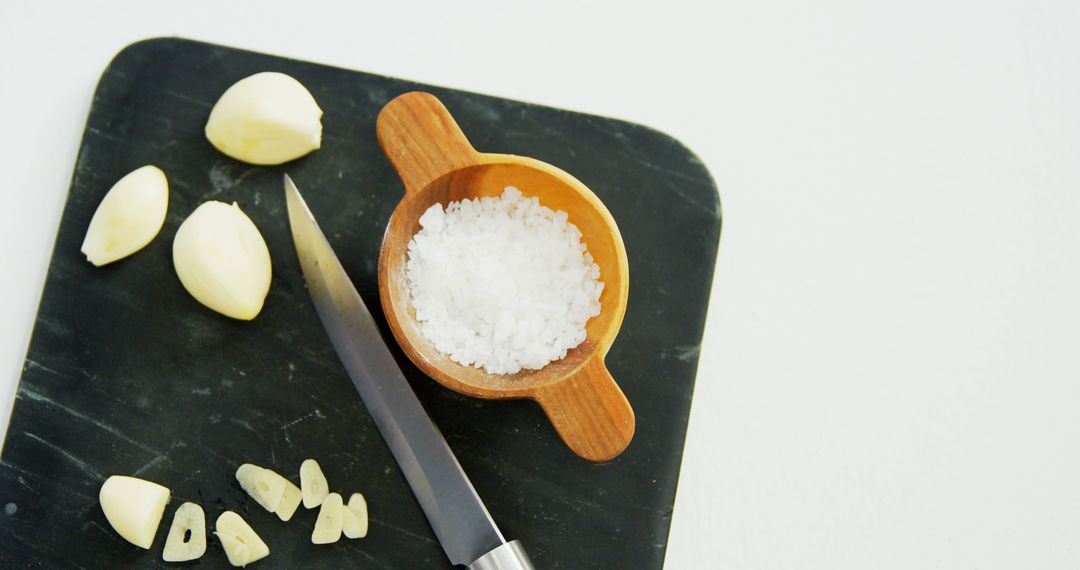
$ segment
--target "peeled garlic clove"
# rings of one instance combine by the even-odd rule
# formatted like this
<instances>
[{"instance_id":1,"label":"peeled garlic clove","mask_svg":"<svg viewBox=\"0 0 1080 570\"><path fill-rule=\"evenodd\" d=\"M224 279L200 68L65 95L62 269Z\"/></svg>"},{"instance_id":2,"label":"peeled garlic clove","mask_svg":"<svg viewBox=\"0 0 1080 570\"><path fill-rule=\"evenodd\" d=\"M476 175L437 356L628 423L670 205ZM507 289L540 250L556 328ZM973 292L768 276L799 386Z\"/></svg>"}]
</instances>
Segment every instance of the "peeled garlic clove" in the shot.
<instances>
[{"instance_id":1,"label":"peeled garlic clove","mask_svg":"<svg viewBox=\"0 0 1080 570\"><path fill-rule=\"evenodd\" d=\"M244 490L260 505L268 511L274 512L283 497L286 482L284 478L270 470L250 464L242 464L236 473L236 479Z\"/></svg>"},{"instance_id":2,"label":"peeled garlic clove","mask_svg":"<svg viewBox=\"0 0 1080 570\"><path fill-rule=\"evenodd\" d=\"M311 509L320 506L328 495L328 483L318 463L313 459L307 459L302 464L300 470L301 484L303 503L306 509Z\"/></svg>"},{"instance_id":3,"label":"peeled garlic clove","mask_svg":"<svg viewBox=\"0 0 1080 570\"><path fill-rule=\"evenodd\" d=\"M343 506L342 511L343 524L342 529L342 534L348 538L353 539L361 537L360 530L360 524L358 518L351 510Z\"/></svg>"},{"instance_id":4,"label":"peeled garlic clove","mask_svg":"<svg viewBox=\"0 0 1080 570\"><path fill-rule=\"evenodd\" d=\"M203 510L199 505L189 502L185 502L177 510L174 516L165 545L162 557L165 562L181 562L193 560L201 557L206 552L206 535L205 516Z\"/></svg>"},{"instance_id":5,"label":"peeled garlic clove","mask_svg":"<svg viewBox=\"0 0 1080 570\"><path fill-rule=\"evenodd\" d=\"M269 548L246 522L237 513L230 511L225 511L218 518L215 524L215 534L219 539L231 565L236 566L243 566L261 559L269 555Z\"/></svg>"},{"instance_id":6,"label":"peeled garlic clove","mask_svg":"<svg viewBox=\"0 0 1080 570\"><path fill-rule=\"evenodd\" d=\"M295 485L279 474L271 470L250 464L244 464L236 471L236 477L242 488L264 508L269 511L276 513L282 521L289 521L300 504L302 495L301 490Z\"/></svg>"},{"instance_id":7,"label":"peeled garlic clove","mask_svg":"<svg viewBox=\"0 0 1080 570\"><path fill-rule=\"evenodd\" d=\"M279 519L283 521L289 521L299 506L302 500L302 494L301 489L283 477L285 483L283 495L274 512L278 515Z\"/></svg>"},{"instance_id":8,"label":"peeled garlic clove","mask_svg":"<svg viewBox=\"0 0 1080 570\"><path fill-rule=\"evenodd\" d=\"M122 178L112 187L99 204L92 218L80 250L94 266L101 266L128 256L145 247L157 235L165 219L168 203L168 184L164 173L156 166L148 165L135 170Z\"/></svg>"},{"instance_id":9,"label":"peeled garlic clove","mask_svg":"<svg viewBox=\"0 0 1080 570\"><path fill-rule=\"evenodd\" d=\"M340 539L343 529L343 499L338 493L329 493L322 503L311 538L313 544L326 544L336 542Z\"/></svg>"},{"instance_id":10,"label":"peeled garlic clove","mask_svg":"<svg viewBox=\"0 0 1080 570\"><path fill-rule=\"evenodd\" d=\"M110 524L118 534L126 540L144 549L149 549L152 543L170 495L169 489L156 483L128 476L110 476L100 488L99 499L103 511Z\"/></svg>"},{"instance_id":11,"label":"peeled garlic clove","mask_svg":"<svg viewBox=\"0 0 1080 570\"><path fill-rule=\"evenodd\" d=\"M190 294L202 304L229 317L244 320L253 319L260 311L270 286L271 276L271 261L267 247L258 229L236 204L229 205L221 202L209 201L199 206L179 227L173 242L173 263L180 281Z\"/></svg>"},{"instance_id":12,"label":"peeled garlic clove","mask_svg":"<svg viewBox=\"0 0 1080 570\"><path fill-rule=\"evenodd\" d=\"M343 529L345 536L351 539L366 537L368 530L368 512L366 500L362 494L358 493L354 493L349 500L347 506L344 510Z\"/></svg>"},{"instance_id":13,"label":"peeled garlic clove","mask_svg":"<svg viewBox=\"0 0 1080 570\"><path fill-rule=\"evenodd\" d=\"M205 131L207 139L221 152L235 159L252 164L269 165L280 164L300 157L320 147L322 130L321 120L322 112L309 91L295 79L282 73L262 72L238 81L225 92L212 109Z\"/></svg>"}]
</instances>

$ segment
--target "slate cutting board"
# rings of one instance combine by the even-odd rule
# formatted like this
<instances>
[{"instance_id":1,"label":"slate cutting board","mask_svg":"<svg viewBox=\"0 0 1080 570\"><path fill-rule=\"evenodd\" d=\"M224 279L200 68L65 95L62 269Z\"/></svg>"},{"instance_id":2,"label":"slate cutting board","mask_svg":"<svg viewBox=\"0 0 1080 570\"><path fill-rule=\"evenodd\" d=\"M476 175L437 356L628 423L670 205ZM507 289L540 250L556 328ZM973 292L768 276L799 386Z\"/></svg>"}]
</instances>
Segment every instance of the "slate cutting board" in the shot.
<instances>
[{"instance_id":1,"label":"slate cutting board","mask_svg":"<svg viewBox=\"0 0 1080 570\"><path fill-rule=\"evenodd\" d=\"M454 394L425 377L393 346L400 365L506 535L522 539L538 568L658 568L663 562L721 221L717 192L703 164L679 142L654 130L619 121L179 39L155 39L128 46L107 67L94 96L0 462L0 567L96 568L167 567L159 558L169 522L181 500L201 503L211 523L224 508L238 511L272 548L256 568L440 568L449 566L411 492L333 352L307 297L288 230L280 178L288 171L297 182L377 321L382 323L375 264L383 229L403 190L376 141L374 126L380 108L397 94L421 88L441 98L478 150L532 156L559 166L578 177L604 201L620 226L629 256L631 280L626 321L606 361L637 413L636 438L620 457L603 465L582 461L565 448L535 403L481 401ZM229 320L202 307L185 292L171 268L171 242L179 223L205 200L237 201L261 230L272 254L274 277L264 310L252 323ZM308 87L325 112L323 149L283 167L256 167L234 161L213 150L202 134L214 100L236 80L267 69L291 74ZM366 493L372 518L369 537L316 547L308 541L316 511L302 511L286 524L261 509L239 489L232 474L242 461L272 467L296 480L299 463L310 456L319 459L334 490ZM143 252L104 268L93 268L79 252L82 236L100 199L120 176L149 162L163 168L170 182L169 214L161 233ZM112 532L97 503L98 488L110 474L132 474L168 485L174 494L152 550L139 550ZM228 567L220 545L213 539L198 567Z\"/></svg>"}]
</instances>

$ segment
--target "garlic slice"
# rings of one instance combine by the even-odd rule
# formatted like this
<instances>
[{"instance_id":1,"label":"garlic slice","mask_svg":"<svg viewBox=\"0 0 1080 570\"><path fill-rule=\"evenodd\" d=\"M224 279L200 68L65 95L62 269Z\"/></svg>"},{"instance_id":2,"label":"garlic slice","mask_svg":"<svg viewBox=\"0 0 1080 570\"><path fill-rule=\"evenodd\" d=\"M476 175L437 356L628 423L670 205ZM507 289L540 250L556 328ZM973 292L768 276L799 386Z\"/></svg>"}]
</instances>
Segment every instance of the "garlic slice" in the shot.
<instances>
[{"instance_id":1,"label":"garlic slice","mask_svg":"<svg viewBox=\"0 0 1080 570\"><path fill-rule=\"evenodd\" d=\"M269 555L269 548L246 522L237 513L230 511L225 511L217 519L215 525L215 534L219 539L231 565L236 566L243 566L261 559Z\"/></svg>"},{"instance_id":2,"label":"garlic slice","mask_svg":"<svg viewBox=\"0 0 1080 570\"><path fill-rule=\"evenodd\" d=\"M99 501L106 518L117 533L126 540L144 549L149 549L152 544L166 506L170 497L170 490L162 485L133 477L115 475L108 478L102 486L99 493Z\"/></svg>"},{"instance_id":3,"label":"garlic slice","mask_svg":"<svg viewBox=\"0 0 1080 570\"><path fill-rule=\"evenodd\" d=\"M343 530L344 535L351 539L366 537L368 530L368 512L366 500L360 492L352 494L344 511Z\"/></svg>"},{"instance_id":4,"label":"garlic slice","mask_svg":"<svg viewBox=\"0 0 1080 570\"><path fill-rule=\"evenodd\" d=\"M328 484L325 476L316 460L312 459L307 459L302 464L300 470L301 485L303 502L305 508L310 509L320 506L328 495Z\"/></svg>"},{"instance_id":5,"label":"garlic slice","mask_svg":"<svg viewBox=\"0 0 1080 570\"><path fill-rule=\"evenodd\" d=\"M166 541L162 557L165 562L181 562L199 559L206 552L206 533L205 516L202 508L195 503L185 502L176 510Z\"/></svg>"},{"instance_id":6,"label":"garlic slice","mask_svg":"<svg viewBox=\"0 0 1080 570\"><path fill-rule=\"evenodd\" d=\"M115 183L99 204L92 218L80 250L93 265L100 266L119 260L136 252L150 243L160 230L166 217L168 202L168 184L164 173L157 166L146 165L128 174Z\"/></svg>"},{"instance_id":7,"label":"garlic slice","mask_svg":"<svg viewBox=\"0 0 1080 570\"><path fill-rule=\"evenodd\" d=\"M269 289L271 278L271 261L266 244L254 223L242 212L235 202L231 205L210 200L199 206L179 227L173 242L173 263L180 281L190 294L202 304L229 317L250 321L260 312Z\"/></svg>"},{"instance_id":8,"label":"garlic slice","mask_svg":"<svg viewBox=\"0 0 1080 570\"><path fill-rule=\"evenodd\" d=\"M252 164L267 165L279 164L293 160L321 147L322 130L321 119L322 111L308 90L294 78L281 73L263 72L242 79L226 90L211 111L205 130L206 137L219 151L235 159Z\"/></svg>"},{"instance_id":9,"label":"garlic slice","mask_svg":"<svg viewBox=\"0 0 1080 570\"><path fill-rule=\"evenodd\" d=\"M286 479L282 478L285 482L284 491L283 495L274 512L278 515L279 519L283 521L289 521L298 508L302 500L302 493L299 487Z\"/></svg>"},{"instance_id":10,"label":"garlic slice","mask_svg":"<svg viewBox=\"0 0 1080 570\"><path fill-rule=\"evenodd\" d=\"M244 490L261 506L268 511L274 512L281 501L284 493L286 480L273 471L251 464L243 464L236 471L236 479Z\"/></svg>"},{"instance_id":11,"label":"garlic slice","mask_svg":"<svg viewBox=\"0 0 1080 570\"><path fill-rule=\"evenodd\" d=\"M327 544L336 542L340 539L343 529L343 513L344 509L342 497L337 493L329 493L322 503L320 509L311 538L312 544Z\"/></svg>"}]
</instances>

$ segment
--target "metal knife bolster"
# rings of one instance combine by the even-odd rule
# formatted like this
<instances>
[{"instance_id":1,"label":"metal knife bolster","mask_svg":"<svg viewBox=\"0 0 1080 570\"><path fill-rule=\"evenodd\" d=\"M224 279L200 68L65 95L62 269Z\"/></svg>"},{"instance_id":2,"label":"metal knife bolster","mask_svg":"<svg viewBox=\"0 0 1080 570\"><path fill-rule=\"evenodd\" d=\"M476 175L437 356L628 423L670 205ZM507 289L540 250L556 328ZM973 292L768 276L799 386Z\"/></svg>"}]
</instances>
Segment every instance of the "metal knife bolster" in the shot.
<instances>
[{"instance_id":1,"label":"metal knife bolster","mask_svg":"<svg viewBox=\"0 0 1080 570\"><path fill-rule=\"evenodd\" d=\"M468 565L468 570L535 570L520 541L513 540L492 550L474 562Z\"/></svg>"},{"instance_id":2,"label":"metal knife bolster","mask_svg":"<svg viewBox=\"0 0 1080 570\"><path fill-rule=\"evenodd\" d=\"M369 312L290 178L285 175L285 186L290 224L299 259L308 289L323 325L340 359L404 475L450 561L474 570L531 570L532 566L518 541L506 542L442 435L427 414L398 367Z\"/></svg>"}]
</instances>

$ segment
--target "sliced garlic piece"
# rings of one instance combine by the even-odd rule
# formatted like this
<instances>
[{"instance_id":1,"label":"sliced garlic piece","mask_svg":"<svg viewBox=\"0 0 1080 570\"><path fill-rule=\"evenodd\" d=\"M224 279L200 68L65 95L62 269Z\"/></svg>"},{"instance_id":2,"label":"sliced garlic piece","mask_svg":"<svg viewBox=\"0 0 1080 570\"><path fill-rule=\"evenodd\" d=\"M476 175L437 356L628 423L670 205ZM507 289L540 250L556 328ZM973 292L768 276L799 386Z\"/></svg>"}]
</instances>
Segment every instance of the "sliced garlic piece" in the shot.
<instances>
[{"instance_id":1,"label":"sliced garlic piece","mask_svg":"<svg viewBox=\"0 0 1080 570\"><path fill-rule=\"evenodd\" d=\"M170 490L162 485L133 477L115 475L108 478L102 486L99 493L99 500L103 511L110 524L121 537L135 545L149 550L170 497Z\"/></svg>"},{"instance_id":2,"label":"sliced garlic piece","mask_svg":"<svg viewBox=\"0 0 1080 570\"><path fill-rule=\"evenodd\" d=\"M242 464L236 472L236 479L244 490L261 506L268 511L274 512L281 501L284 493L286 480L275 472L252 464Z\"/></svg>"},{"instance_id":3,"label":"sliced garlic piece","mask_svg":"<svg viewBox=\"0 0 1080 570\"><path fill-rule=\"evenodd\" d=\"M346 537L350 539L360 538L360 523L356 515L347 506L342 508L343 523L342 528L342 534Z\"/></svg>"},{"instance_id":4,"label":"sliced garlic piece","mask_svg":"<svg viewBox=\"0 0 1080 570\"><path fill-rule=\"evenodd\" d=\"M242 79L226 90L211 111L205 130L206 137L219 151L235 159L252 164L273 165L293 160L321 147L322 130L321 117L323 113L309 91L295 79L282 73L264 72Z\"/></svg>"},{"instance_id":5,"label":"sliced garlic piece","mask_svg":"<svg viewBox=\"0 0 1080 570\"><path fill-rule=\"evenodd\" d=\"M231 565L236 566L243 566L261 559L269 555L269 548L246 522L237 513L230 511L225 511L217 519L215 525L215 534L219 539Z\"/></svg>"},{"instance_id":6,"label":"sliced garlic piece","mask_svg":"<svg viewBox=\"0 0 1080 570\"><path fill-rule=\"evenodd\" d=\"M352 494L344 511L343 532L349 539L361 538L366 536L368 531L368 512L366 500L362 494L358 493Z\"/></svg>"},{"instance_id":7,"label":"sliced garlic piece","mask_svg":"<svg viewBox=\"0 0 1080 570\"><path fill-rule=\"evenodd\" d=\"M310 509L320 506L328 495L328 484L325 476L318 463L313 459L307 459L302 464L300 470L301 485L303 502L305 508Z\"/></svg>"},{"instance_id":8,"label":"sliced garlic piece","mask_svg":"<svg viewBox=\"0 0 1080 570\"><path fill-rule=\"evenodd\" d=\"M322 503L320 509L311 538L313 544L327 544L336 542L340 539L343 529L343 513L344 509L342 497L337 493L329 493Z\"/></svg>"},{"instance_id":9,"label":"sliced garlic piece","mask_svg":"<svg viewBox=\"0 0 1080 570\"><path fill-rule=\"evenodd\" d=\"M167 538L162 556L164 561L171 562L181 562L193 560L201 557L206 552L206 531L204 510L198 505L190 502L185 502L176 510Z\"/></svg>"},{"instance_id":10,"label":"sliced garlic piece","mask_svg":"<svg viewBox=\"0 0 1080 570\"><path fill-rule=\"evenodd\" d=\"M301 490L289 480L272 470L249 464L244 464L237 470L236 477L242 488L262 506L269 511L274 512L283 521L289 521L301 503L302 497Z\"/></svg>"},{"instance_id":11,"label":"sliced garlic piece","mask_svg":"<svg viewBox=\"0 0 1080 570\"><path fill-rule=\"evenodd\" d=\"M301 489L283 477L285 483L283 495L275 510L275 512L281 521L289 521L299 506L302 500L302 494Z\"/></svg>"},{"instance_id":12,"label":"sliced garlic piece","mask_svg":"<svg viewBox=\"0 0 1080 570\"><path fill-rule=\"evenodd\" d=\"M229 317L250 321L260 312L271 283L271 261L266 244L254 223L241 211L237 204L229 205L221 202L209 201L199 206L179 227L173 242L173 263L180 281L190 294L202 304Z\"/></svg>"},{"instance_id":13,"label":"sliced garlic piece","mask_svg":"<svg viewBox=\"0 0 1080 570\"><path fill-rule=\"evenodd\" d=\"M168 184L164 173L157 166L147 165L133 171L116 182L98 205L87 230L80 250L94 266L101 266L128 256L148 245L159 232L166 217L168 202Z\"/></svg>"}]
</instances>

